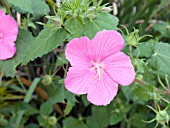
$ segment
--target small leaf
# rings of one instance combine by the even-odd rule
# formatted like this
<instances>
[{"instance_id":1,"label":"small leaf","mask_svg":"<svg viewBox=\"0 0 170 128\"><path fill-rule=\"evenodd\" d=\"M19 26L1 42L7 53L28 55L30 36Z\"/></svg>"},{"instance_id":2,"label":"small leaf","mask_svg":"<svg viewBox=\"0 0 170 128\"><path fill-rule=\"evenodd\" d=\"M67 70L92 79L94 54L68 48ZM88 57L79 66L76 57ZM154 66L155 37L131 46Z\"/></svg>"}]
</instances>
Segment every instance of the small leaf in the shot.
<instances>
[{"instance_id":1,"label":"small leaf","mask_svg":"<svg viewBox=\"0 0 170 128\"><path fill-rule=\"evenodd\" d=\"M64 111L64 116L68 115L71 111L74 105L69 101L68 101L66 105L66 107Z\"/></svg>"},{"instance_id":2,"label":"small leaf","mask_svg":"<svg viewBox=\"0 0 170 128\"><path fill-rule=\"evenodd\" d=\"M53 102L52 101L48 101L44 103L43 103L40 108L40 114L48 116L52 111L53 109Z\"/></svg>"},{"instance_id":3,"label":"small leaf","mask_svg":"<svg viewBox=\"0 0 170 128\"><path fill-rule=\"evenodd\" d=\"M143 85L141 86L140 86L133 91L136 96L146 101L150 100L151 98L152 100L152 96L154 89L151 85Z\"/></svg>"},{"instance_id":4,"label":"small leaf","mask_svg":"<svg viewBox=\"0 0 170 128\"><path fill-rule=\"evenodd\" d=\"M53 80L52 84L50 86L49 84L48 90L47 92L51 101L53 101L53 103L57 103L60 102L64 103L65 101L65 99L70 102L71 102L72 105L74 105L76 101L75 96L73 93L71 93L65 89L63 82L62 84L58 82L62 79L59 77L55 77Z\"/></svg>"},{"instance_id":5,"label":"small leaf","mask_svg":"<svg viewBox=\"0 0 170 128\"><path fill-rule=\"evenodd\" d=\"M134 58L133 63L137 69L137 72L142 73L144 73L144 69L145 63L142 59L135 59Z\"/></svg>"},{"instance_id":6,"label":"small leaf","mask_svg":"<svg viewBox=\"0 0 170 128\"><path fill-rule=\"evenodd\" d=\"M120 122L123 118L123 114L122 113L118 114L113 113L110 118L110 125L114 125Z\"/></svg>"}]
</instances>

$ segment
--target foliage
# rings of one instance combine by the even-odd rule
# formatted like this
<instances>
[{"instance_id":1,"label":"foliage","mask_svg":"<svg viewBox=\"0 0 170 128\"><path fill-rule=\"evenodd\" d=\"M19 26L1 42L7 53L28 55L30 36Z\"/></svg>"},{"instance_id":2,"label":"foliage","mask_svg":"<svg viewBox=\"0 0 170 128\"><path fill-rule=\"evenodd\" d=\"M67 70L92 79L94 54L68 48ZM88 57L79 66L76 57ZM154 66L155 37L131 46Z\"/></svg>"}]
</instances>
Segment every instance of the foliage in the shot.
<instances>
[{"instance_id":1,"label":"foliage","mask_svg":"<svg viewBox=\"0 0 170 128\"><path fill-rule=\"evenodd\" d=\"M170 15L170 0L118 0L117 4L118 8L118 14L116 17L111 13L116 9L111 7L113 1L109 0L77 0L61 0L60 3L54 3L57 1L49 0L0 0L0 8L15 18L19 26L19 34L16 43L17 52L13 58L4 61L0 61L0 127L5 128L62 128L108 128L112 127L129 128L138 128L169 127L170 113L170 67L170 25L169 21ZM71 39L84 36L87 36L92 39L97 32L105 29L110 30L116 30L120 32L124 38L126 45L122 51L130 56L136 72L136 79L130 86L122 87L112 102L107 106L95 106L88 102L86 95L76 96L65 89L64 82L69 65L64 53L66 45ZM106 5L110 10L106 10ZM133 27L137 28L131 31Z\"/></svg>"}]
</instances>

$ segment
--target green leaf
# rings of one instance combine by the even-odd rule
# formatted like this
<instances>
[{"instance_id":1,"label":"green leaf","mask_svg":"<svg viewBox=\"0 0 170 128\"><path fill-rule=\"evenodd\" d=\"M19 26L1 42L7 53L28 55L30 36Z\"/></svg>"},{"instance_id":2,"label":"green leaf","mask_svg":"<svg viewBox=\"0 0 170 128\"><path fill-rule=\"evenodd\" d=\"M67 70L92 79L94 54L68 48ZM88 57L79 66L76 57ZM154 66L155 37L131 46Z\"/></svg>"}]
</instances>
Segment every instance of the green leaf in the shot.
<instances>
[{"instance_id":1,"label":"green leaf","mask_svg":"<svg viewBox=\"0 0 170 128\"><path fill-rule=\"evenodd\" d=\"M60 80L61 82L61 78L59 77L55 77L51 85L49 85L48 90L47 92L49 97L52 102L53 100L53 103L57 103L60 102L65 103L65 99L70 102L71 102L72 105L74 105L76 101L75 96L73 93L71 93L65 89L64 85L63 83L59 83Z\"/></svg>"},{"instance_id":2,"label":"green leaf","mask_svg":"<svg viewBox=\"0 0 170 128\"><path fill-rule=\"evenodd\" d=\"M70 32L71 36L69 39L70 40L74 38L78 38L82 36L83 36L83 30L82 32L83 23L82 19L80 17L76 17L71 19L70 19L65 22L65 28Z\"/></svg>"},{"instance_id":3,"label":"green leaf","mask_svg":"<svg viewBox=\"0 0 170 128\"><path fill-rule=\"evenodd\" d=\"M41 16L45 14L46 11L48 13L49 12L49 8L47 4L46 4L44 0L7 0L7 2L13 5L15 10L21 13L30 13L34 15L35 16Z\"/></svg>"},{"instance_id":4,"label":"green leaf","mask_svg":"<svg viewBox=\"0 0 170 128\"><path fill-rule=\"evenodd\" d=\"M165 37L170 38L170 24L167 22L162 21L162 22L159 23L154 25L153 28L154 29L159 32L160 32L163 37Z\"/></svg>"},{"instance_id":5,"label":"green leaf","mask_svg":"<svg viewBox=\"0 0 170 128\"><path fill-rule=\"evenodd\" d=\"M133 63L137 69L137 72L142 73L144 73L145 62L141 59L135 59L134 58Z\"/></svg>"},{"instance_id":6,"label":"green leaf","mask_svg":"<svg viewBox=\"0 0 170 128\"><path fill-rule=\"evenodd\" d=\"M40 80L40 78L35 78L32 83L27 92L24 98L24 101L22 101L27 103L31 100L32 96L32 95Z\"/></svg>"},{"instance_id":7,"label":"green leaf","mask_svg":"<svg viewBox=\"0 0 170 128\"><path fill-rule=\"evenodd\" d=\"M48 116L52 111L53 109L53 102L52 101L48 101L44 103L43 103L40 108L40 112L39 110L40 114Z\"/></svg>"},{"instance_id":8,"label":"green leaf","mask_svg":"<svg viewBox=\"0 0 170 128\"><path fill-rule=\"evenodd\" d=\"M67 117L69 118L65 118L63 121L63 128L88 128L83 122L77 119L72 117Z\"/></svg>"},{"instance_id":9,"label":"green leaf","mask_svg":"<svg viewBox=\"0 0 170 128\"><path fill-rule=\"evenodd\" d=\"M153 54L151 59L150 62L151 66L155 69L163 73L168 74L170 75L170 67L169 69L170 63L170 51L169 53L170 49L170 44L166 43L157 43L159 44L155 44L154 49L154 54Z\"/></svg>"},{"instance_id":10,"label":"green leaf","mask_svg":"<svg viewBox=\"0 0 170 128\"><path fill-rule=\"evenodd\" d=\"M57 58L56 64L57 68L59 66L61 66L68 63L68 61L65 56L64 54L60 54L62 55L58 55Z\"/></svg>"},{"instance_id":11,"label":"green leaf","mask_svg":"<svg viewBox=\"0 0 170 128\"><path fill-rule=\"evenodd\" d=\"M135 113L131 118L132 125L137 128L146 128L146 124L142 122L144 121L141 120L146 120L146 115L144 113L140 112L141 113Z\"/></svg>"},{"instance_id":12,"label":"green leaf","mask_svg":"<svg viewBox=\"0 0 170 128\"><path fill-rule=\"evenodd\" d=\"M68 115L71 111L74 105L69 101L68 101L66 105L66 107L64 111L64 116Z\"/></svg>"},{"instance_id":13,"label":"green leaf","mask_svg":"<svg viewBox=\"0 0 170 128\"><path fill-rule=\"evenodd\" d=\"M93 128L104 128L108 126L110 121L111 112L111 108L110 110L109 106L112 106L110 105L106 107L100 106L92 106L92 116L87 118L87 123L88 127Z\"/></svg>"},{"instance_id":14,"label":"green leaf","mask_svg":"<svg viewBox=\"0 0 170 128\"><path fill-rule=\"evenodd\" d=\"M16 43L17 52L16 53L14 57L10 59L4 61L0 61L0 71L2 71L6 74L4 75L7 76L13 77L15 73L15 69L17 65L18 66L24 59L24 56L28 50L29 50L31 45L32 45L32 43L34 40L34 38L31 33L25 30L21 29L19 29L19 32L18 37Z\"/></svg>"},{"instance_id":15,"label":"green leaf","mask_svg":"<svg viewBox=\"0 0 170 128\"><path fill-rule=\"evenodd\" d=\"M153 52L153 48L154 44L159 43L158 41L152 39L146 42L141 42L137 48L136 50L135 48L133 55L135 56L144 57L148 58L152 56Z\"/></svg>"},{"instance_id":16,"label":"green leaf","mask_svg":"<svg viewBox=\"0 0 170 128\"><path fill-rule=\"evenodd\" d=\"M26 65L29 61L33 61L35 58L43 56L43 55L48 53L56 48L62 44L62 43L65 39L67 35L67 32L63 29L58 29L51 27L53 28L49 27L46 27L45 29L40 32L40 33L36 38L32 45L30 50L29 50L25 56L25 58L22 64L22 65Z\"/></svg>"},{"instance_id":17,"label":"green leaf","mask_svg":"<svg viewBox=\"0 0 170 128\"><path fill-rule=\"evenodd\" d=\"M136 96L146 101L150 100L151 98L152 100L152 95L154 92L154 88L150 85L144 85L140 86L133 91Z\"/></svg>"},{"instance_id":18,"label":"green leaf","mask_svg":"<svg viewBox=\"0 0 170 128\"><path fill-rule=\"evenodd\" d=\"M36 124L32 123L30 124L25 127L26 128L38 128L40 127Z\"/></svg>"},{"instance_id":19,"label":"green leaf","mask_svg":"<svg viewBox=\"0 0 170 128\"><path fill-rule=\"evenodd\" d=\"M117 30L117 27L116 27L118 24L118 18L110 14L106 13L101 13L103 14L100 14L95 18L94 19L84 18L84 20L83 33L86 37L87 35L91 40L97 32L105 29L108 30Z\"/></svg>"},{"instance_id":20,"label":"green leaf","mask_svg":"<svg viewBox=\"0 0 170 128\"><path fill-rule=\"evenodd\" d=\"M119 114L113 113L110 118L110 125L114 125L120 122L123 118L123 114L121 113Z\"/></svg>"}]
</instances>

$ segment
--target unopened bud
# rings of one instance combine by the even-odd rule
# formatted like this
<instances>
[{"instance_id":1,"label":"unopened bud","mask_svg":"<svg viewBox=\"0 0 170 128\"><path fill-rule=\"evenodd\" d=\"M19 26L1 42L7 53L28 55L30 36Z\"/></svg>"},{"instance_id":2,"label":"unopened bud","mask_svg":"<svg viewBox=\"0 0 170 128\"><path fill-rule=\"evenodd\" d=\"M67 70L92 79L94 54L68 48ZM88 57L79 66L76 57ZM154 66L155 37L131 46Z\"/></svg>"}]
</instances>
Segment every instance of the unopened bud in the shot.
<instances>
[{"instance_id":1,"label":"unopened bud","mask_svg":"<svg viewBox=\"0 0 170 128\"><path fill-rule=\"evenodd\" d=\"M45 85L47 85L51 84L52 80L52 77L49 75L45 75L42 79L42 83Z\"/></svg>"},{"instance_id":2,"label":"unopened bud","mask_svg":"<svg viewBox=\"0 0 170 128\"><path fill-rule=\"evenodd\" d=\"M48 123L50 125L55 125L57 122L57 118L55 116L51 116L50 118L49 116Z\"/></svg>"},{"instance_id":3,"label":"unopened bud","mask_svg":"<svg viewBox=\"0 0 170 128\"><path fill-rule=\"evenodd\" d=\"M128 35L125 37L126 42L131 46L137 47L135 46L137 46L140 39L139 34L139 30L137 29L135 29L134 32L132 32Z\"/></svg>"},{"instance_id":4,"label":"unopened bud","mask_svg":"<svg viewBox=\"0 0 170 128\"><path fill-rule=\"evenodd\" d=\"M169 115L168 115L167 111L163 110L161 111L160 111L157 113L156 118L157 122L158 122L163 125L166 123L168 124L168 123L170 119Z\"/></svg>"}]
</instances>

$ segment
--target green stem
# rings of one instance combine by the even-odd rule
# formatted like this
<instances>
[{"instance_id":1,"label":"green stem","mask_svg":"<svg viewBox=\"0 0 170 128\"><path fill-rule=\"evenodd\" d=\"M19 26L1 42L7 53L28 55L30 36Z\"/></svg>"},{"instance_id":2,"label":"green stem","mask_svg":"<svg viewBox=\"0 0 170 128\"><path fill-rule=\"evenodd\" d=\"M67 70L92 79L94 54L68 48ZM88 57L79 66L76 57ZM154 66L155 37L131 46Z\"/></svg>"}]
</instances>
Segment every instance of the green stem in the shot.
<instances>
[{"instance_id":1,"label":"green stem","mask_svg":"<svg viewBox=\"0 0 170 128\"><path fill-rule=\"evenodd\" d=\"M93 0L93 6L96 6L97 4L97 0Z\"/></svg>"},{"instance_id":2,"label":"green stem","mask_svg":"<svg viewBox=\"0 0 170 128\"><path fill-rule=\"evenodd\" d=\"M130 55L131 59L133 59L132 50L132 46L129 46Z\"/></svg>"},{"instance_id":3,"label":"green stem","mask_svg":"<svg viewBox=\"0 0 170 128\"><path fill-rule=\"evenodd\" d=\"M19 78L18 74L16 77L23 90L24 92L25 94L26 92L26 88L25 87Z\"/></svg>"},{"instance_id":4,"label":"green stem","mask_svg":"<svg viewBox=\"0 0 170 128\"><path fill-rule=\"evenodd\" d=\"M57 10L57 6L56 5L53 1L54 0L46 0L46 1L53 9L55 6L55 10Z\"/></svg>"},{"instance_id":5,"label":"green stem","mask_svg":"<svg viewBox=\"0 0 170 128\"><path fill-rule=\"evenodd\" d=\"M157 72L157 77L158 81L162 87L166 90L167 90L167 89L161 80L159 74L159 72Z\"/></svg>"},{"instance_id":6,"label":"green stem","mask_svg":"<svg viewBox=\"0 0 170 128\"><path fill-rule=\"evenodd\" d=\"M168 87L168 89L170 85L168 79L168 75L166 74L165 76L165 80Z\"/></svg>"},{"instance_id":7,"label":"green stem","mask_svg":"<svg viewBox=\"0 0 170 128\"><path fill-rule=\"evenodd\" d=\"M3 5L6 9L7 13L11 16L12 16L12 14L10 10L10 6L7 4L5 0L1 0Z\"/></svg>"}]
</instances>

